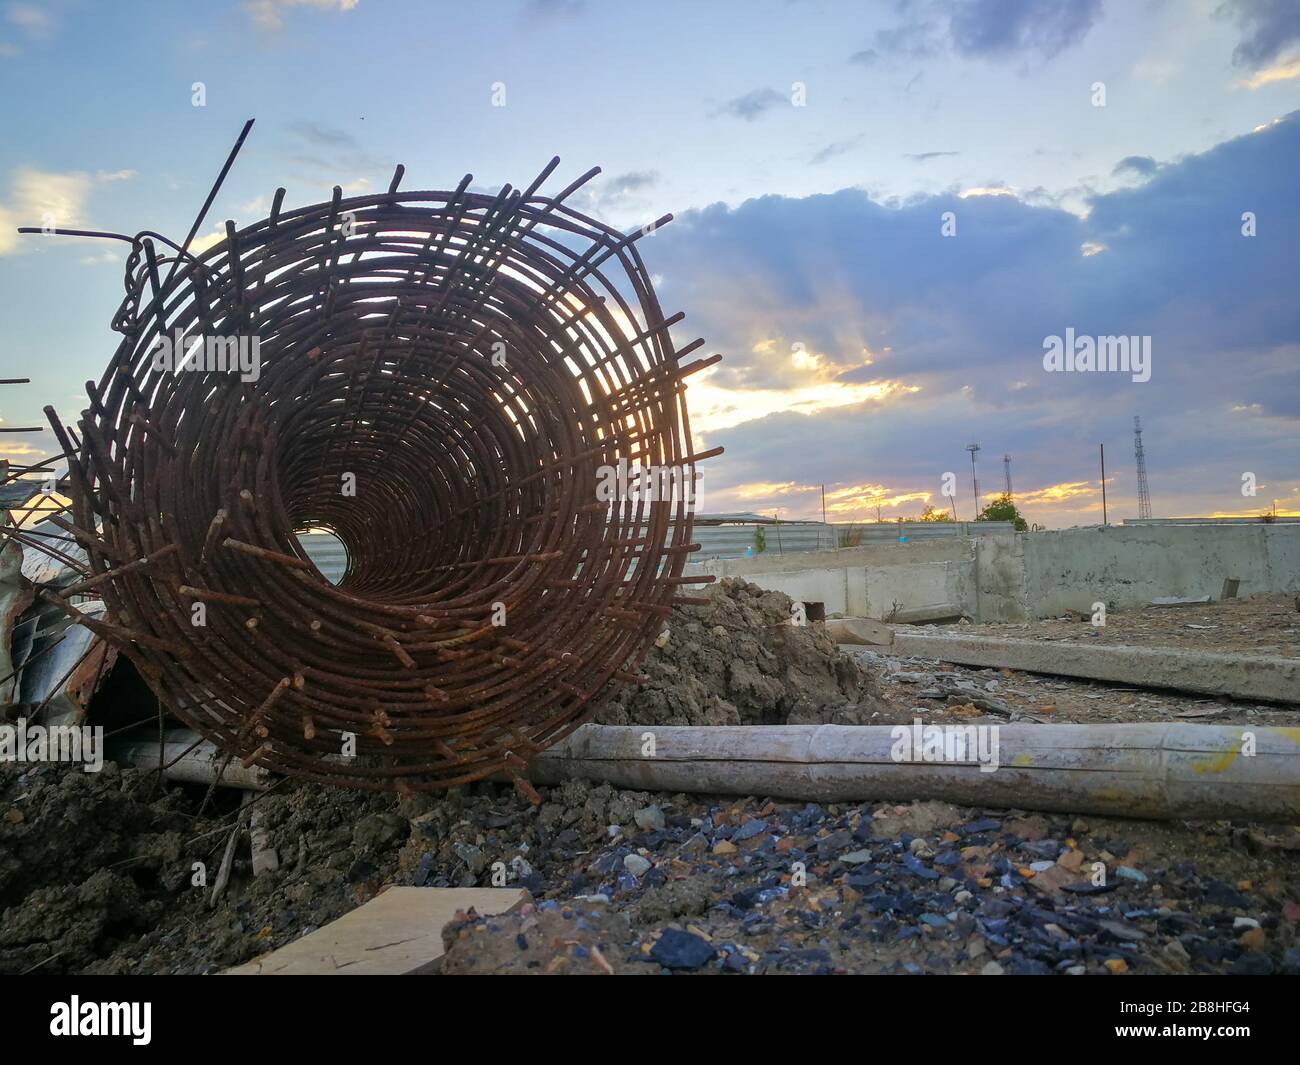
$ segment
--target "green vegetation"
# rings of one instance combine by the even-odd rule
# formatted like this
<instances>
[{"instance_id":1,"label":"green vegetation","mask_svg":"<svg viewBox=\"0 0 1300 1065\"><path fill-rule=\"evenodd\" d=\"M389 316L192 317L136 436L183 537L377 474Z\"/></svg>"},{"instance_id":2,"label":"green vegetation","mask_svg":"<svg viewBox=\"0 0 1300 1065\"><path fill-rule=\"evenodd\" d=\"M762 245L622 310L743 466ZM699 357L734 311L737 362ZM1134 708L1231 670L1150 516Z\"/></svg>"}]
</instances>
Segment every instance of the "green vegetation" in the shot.
<instances>
[{"instance_id":1,"label":"green vegetation","mask_svg":"<svg viewBox=\"0 0 1300 1065\"><path fill-rule=\"evenodd\" d=\"M1016 507L1008 494L1004 493L985 506L978 516L977 520L988 521L1013 521L1016 531L1027 531L1029 526Z\"/></svg>"}]
</instances>

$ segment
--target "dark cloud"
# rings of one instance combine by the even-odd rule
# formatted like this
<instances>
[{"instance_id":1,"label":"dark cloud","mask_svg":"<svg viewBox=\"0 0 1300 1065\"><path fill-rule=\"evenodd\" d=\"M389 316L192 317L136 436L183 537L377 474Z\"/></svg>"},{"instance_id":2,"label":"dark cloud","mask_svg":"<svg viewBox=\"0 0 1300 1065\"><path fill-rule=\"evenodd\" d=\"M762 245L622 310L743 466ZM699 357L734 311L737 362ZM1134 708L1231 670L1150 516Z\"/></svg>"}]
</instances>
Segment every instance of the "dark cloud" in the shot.
<instances>
[{"instance_id":1,"label":"dark cloud","mask_svg":"<svg viewBox=\"0 0 1300 1065\"><path fill-rule=\"evenodd\" d=\"M1120 160L1113 169L1112 174L1117 175L1125 173L1130 173L1145 177L1154 174L1159 168L1159 164L1150 156L1129 156Z\"/></svg>"},{"instance_id":2,"label":"dark cloud","mask_svg":"<svg viewBox=\"0 0 1300 1065\"><path fill-rule=\"evenodd\" d=\"M917 161L928 161L935 158L954 156L961 154L956 151L931 151L920 153L905 153L903 157Z\"/></svg>"},{"instance_id":3,"label":"dark cloud","mask_svg":"<svg viewBox=\"0 0 1300 1065\"><path fill-rule=\"evenodd\" d=\"M1045 61L1080 43L1102 14L1101 0L932 0L928 3L900 5L906 19L900 25L876 31L869 46L850 55L848 62L871 67L885 59L922 60L951 51L963 57L997 59L1014 57Z\"/></svg>"},{"instance_id":4,"label":"dark cloud","mask_svg":"<svg viewBox=\"0 0 1300 1065\"><path fill-rule=\"evenodd\" d=\"M647 188L656 184L659 180L659 172L652 170L643 170L624 173L610 179L610 185L624 192L629 192Z\"/></svg>"},{"instance_id":5,"label":"dark cloud","mask_svg":"<svg viewBox=\"0 0 1300 1065\"><path fill-rule=\"evenodd\" d=\"M711 382L734 389L783 389L812 384L866 385L884 381L919 390L806 415L790 410L709 434L710 443L726 445L717 483L883 481L900 489L925 488L966 456L960 449L972 439L1014 454L1025 488L1091 478L1098 441L1123 449L1131 444L1132 415L1141 413L1164 492L1195 490L1196 471L1265 461L1279 478L1300 465L1300 306L1294 295L1300 212L1292 178L1300 164L1300 111L1267 128L1157 168L1142 185L1091 197L1089 217L1007 196L928 196L887 208L857 189L799 199L774 196L687 213L659 237L647 264L666 278L660 297L689 311L692 331L725 357ZM1043 339L1072 327L1078 335L1152 337L1152 380L1135 384L1129 375L1048 373L1042 369ZM816 370L794 364L793 345L821 356ZM957 236L940 236L944 211L956 214ZM1243 236L1241 215L1255 212L1258 236Z\"/></svg>"},{"instance_id":6,"label":"dark cloud","mask_svg":"<svg viewBox=\"0 0 1300 1065\"><path fill-rule=\"evenodd\" d=\"M749 121L753 121L769 110L789 103L788 97L770 88L762 88L753 90L726 103L715 113L729 115Z\"/></svg>"},{"instance_id":7,"label":"dark cloud","mask_svg":"<svg viewBox=\"0 0 1300 1065\"><path fill-rule=\"evenodd\" d=\"M910 11L907 5L903 5L903 10L911 19L897 26L878 30L873 35L873 46L858 51L849 56L849 63L872 67L885 58L893 59L920 60L934 55L943 50L945 43L944 27L942 23L918 11Z\"/></svg>"},{"instance_id":8,"label":"dark cloud","mask_svg":"<svg viewBox=\"0 0 1300 1065\"><path fill-rule=\"evenodd\" d=\"M1227 0L1215 11L1219 16L1231 18L1242 32L1242 37L1233 52L1233 61L1237 66L1253 70L1267 65L1300 41L1300 4L1293 0Z\"/></svg>"},{"instance_id":9,"label":"dark cloud","mask_svg":"<svg viewBox=\"0 0 1300 1065\"><path fill-rule=\"evenodd\" d=\"M1049 59L1082 41L1101 14L1101 0L967 0L954 8L949 25L950 36L955 49L962 55L994 57L1029 53L1043 59Z\"/></svg>"},{"instance_id":10,"label":"dark cloud","mask_svg":"<svg viewBox=\"0 0 1300 1065\"><path fill-rule=\"evenodd\" d=\"M926 58L935 54L941 49L943 43L942 30L939 24L925 19L878 31L875 36L876 45L880 51L893 56L899 56L913 60Z\"/></svg>"}]
</instances>

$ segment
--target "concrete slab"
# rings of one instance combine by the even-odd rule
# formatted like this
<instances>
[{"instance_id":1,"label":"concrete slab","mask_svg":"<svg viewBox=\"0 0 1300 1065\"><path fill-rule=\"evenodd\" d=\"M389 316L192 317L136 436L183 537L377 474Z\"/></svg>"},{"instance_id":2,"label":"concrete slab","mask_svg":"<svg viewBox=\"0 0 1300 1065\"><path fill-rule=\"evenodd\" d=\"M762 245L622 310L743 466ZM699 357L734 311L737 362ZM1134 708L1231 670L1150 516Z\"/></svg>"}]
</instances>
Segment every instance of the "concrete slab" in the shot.
<instances>
[{"instance_id":1,"label":"concrete slab","mask_svg":"<svg viewBox=\"0 0 1300 1065\"><path fill-rule=\"evenodd\" d=\"M1141 687L1173 689L1254 701L1300 703L1300 659L1258 655L1223 654L1174 649L1080 644L1058 641L1041 641L958 634L923 634L895 629L893 653L967 665L1000 668L1107 681Z\"/></svg>"},{"instance_id":2,"label":"concrete slab","mask_svg":"<svg viewBox=\"0 0 1300 1065\"><path fill-rule=\"evenodd\" d=\"M827 619L825 626L828 633L838 644L888 646L893 640L893 630L891 626L872 619L864 618Z\"/></svg>"},{"instance_id":3,"label":"concrete slab","mask_svg":"<svg viewBox=\"0 0 1300 1065\"><path fill-rule=\"evenodd\" d=\"M459 910L473 908L481 915L500 914L529 899L529 893L519 888L449 888L391 887L367 903L317 931L249 963L226 970L222 975L399 975L434 971L444 951L440 932Z\"/></svg>"}]
</instances>

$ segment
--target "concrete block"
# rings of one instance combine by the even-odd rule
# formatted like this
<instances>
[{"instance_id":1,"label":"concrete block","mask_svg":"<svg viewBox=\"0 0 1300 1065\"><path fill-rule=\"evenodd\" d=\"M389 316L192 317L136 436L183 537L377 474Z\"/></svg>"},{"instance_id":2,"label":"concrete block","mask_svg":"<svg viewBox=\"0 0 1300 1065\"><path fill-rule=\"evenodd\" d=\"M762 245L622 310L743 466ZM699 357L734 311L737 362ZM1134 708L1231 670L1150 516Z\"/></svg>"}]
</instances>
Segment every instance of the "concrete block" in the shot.
<instances>
[{"instance_id":1,"label":"concrete block","mask_svg":"<svg viewBox=\"0 0 1300 1065\"><path fill-rule=\"evenodd\" d=\"M1172 689L1253 701L1300 703L1300 659L1255 655L1233 655L1166 648L1145 648L1003 638L960 634L923 634L895 631L894 653L974 666L1001 668L1106 681L1139 687Z\"/></svg>"},{"instance_id":2,"label":"concrete block","mask_svg":"<svg viewBox=\"0 0 1300 1065\"><path fill-rule=\"evenodd\" d=\"M838 644L887 646L893 642L893 630L890 626L868 618L839 618L825 621L826 630Z\"/></svg>"}]
</instances>

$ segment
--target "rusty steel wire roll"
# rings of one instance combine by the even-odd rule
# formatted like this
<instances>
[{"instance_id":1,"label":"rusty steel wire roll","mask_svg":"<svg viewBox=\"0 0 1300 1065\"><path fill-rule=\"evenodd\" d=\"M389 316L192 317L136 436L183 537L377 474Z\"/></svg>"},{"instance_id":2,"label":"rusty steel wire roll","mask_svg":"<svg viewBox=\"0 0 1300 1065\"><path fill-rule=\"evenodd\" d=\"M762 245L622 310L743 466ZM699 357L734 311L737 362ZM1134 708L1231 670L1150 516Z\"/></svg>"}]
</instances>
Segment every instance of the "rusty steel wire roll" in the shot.
<instances>
[{"instance_id":1,"label":"rusty steel wire roll","mask_svg":"<svg viewBox=\"0 0 1300 1065\"><path fill-rule=\"evenodd\" d=\"M400 167L387 194L342 198L281 214L282 189L269 216L196 257L135 237L124 302L114 324L125 335L79 423L79 437L51 419L71 462L74 527L89 551L93 586L108 602L107 620L87 623L125 651L170 711L240 760L304 778L378 790L434 790L505 772L523 788L528 757L571 732L611 684L628 682L682 590L692 522L689 493L605 502L596 497L601 468L626 463L696 474L683 378L717 357L686 365L673 345L663 313L634 242L647 230L623 234L563 204L583 179L553 198L537 192L556 160L526 189L471 193L468 176L451 192L399 192ZM223 370L197 345L188 364L161 354L180 329L187 355L196 337L258 344L258 373ZM330 529L344 542L349 564L337 587L317 572L295 535L307 529Z\"/></svg>"}]
</instances>

